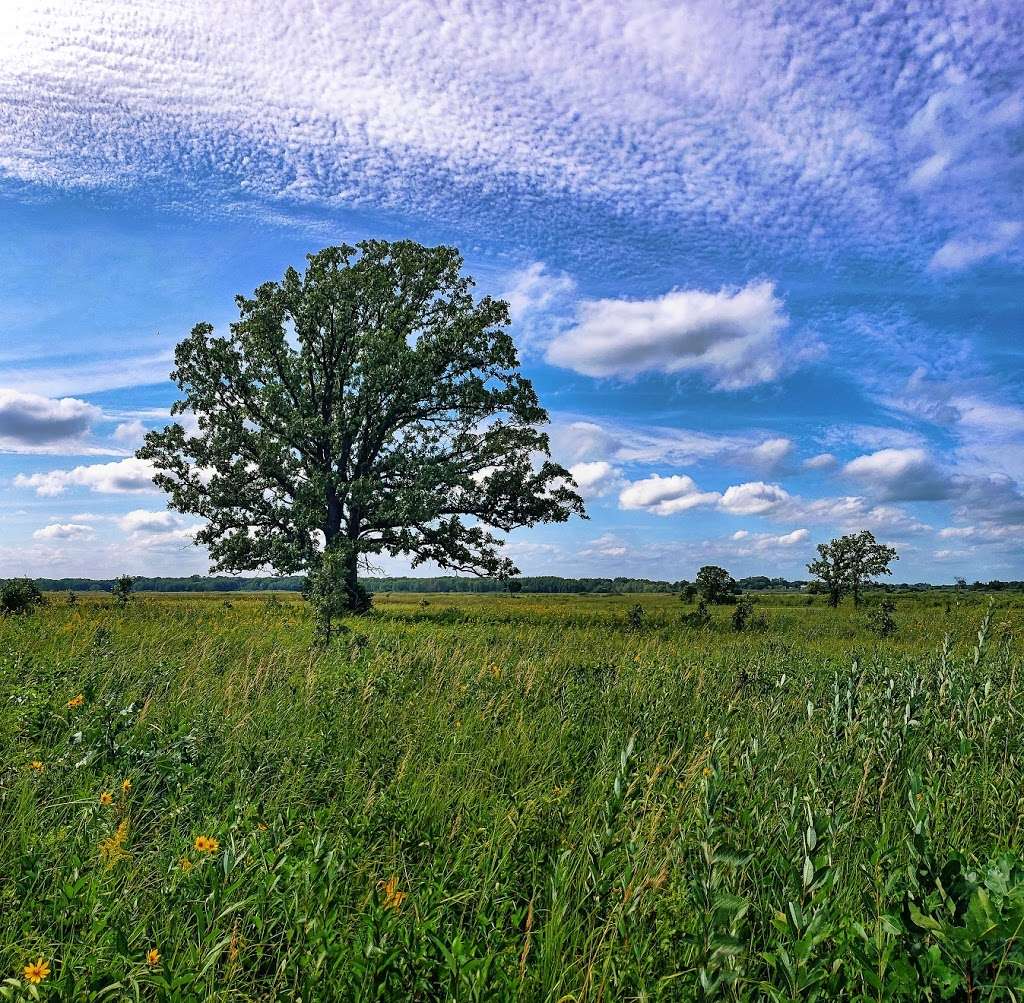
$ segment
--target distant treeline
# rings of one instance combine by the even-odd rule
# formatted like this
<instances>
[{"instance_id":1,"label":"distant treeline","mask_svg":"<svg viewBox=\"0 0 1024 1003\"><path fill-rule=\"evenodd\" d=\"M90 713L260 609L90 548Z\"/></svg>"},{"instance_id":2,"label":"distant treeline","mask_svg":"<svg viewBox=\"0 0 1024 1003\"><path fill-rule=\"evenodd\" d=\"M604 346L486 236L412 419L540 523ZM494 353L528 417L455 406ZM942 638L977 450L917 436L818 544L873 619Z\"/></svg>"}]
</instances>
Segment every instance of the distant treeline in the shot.
<instances>
[{"instance_id":1,"label":"distant treeline","mask_svg":"<svg viewBox=\"0 0 1024 1003\"><path fill-rule=\"evenodd\" d=\"M619 577L613 578L567 578L556 576L527 576L514 579L513 590L532 593L599 594L666 593L681 592L688 583ZM230 577L194 575L190 577L137 578L134 590L152 592L301 591L304 579L300 576L282 577ZM401 577L364 579L363 584L374 593L411 592L494 593L508 591L508 583L486 578L444 576L440 577ZM42 591L109 592L114 584L113 579L64 578L60 579L35 579ZM761 576L738 579L737 586L744 591L799 591L807 589L809 582ZM994 592L1008 590L1024 590L1024 582L995 580L960 586L971 591ZM952 585L880 583L878 587L890 591L926 591L932 589L953 589Z\"/></svg>"}]
</instances>

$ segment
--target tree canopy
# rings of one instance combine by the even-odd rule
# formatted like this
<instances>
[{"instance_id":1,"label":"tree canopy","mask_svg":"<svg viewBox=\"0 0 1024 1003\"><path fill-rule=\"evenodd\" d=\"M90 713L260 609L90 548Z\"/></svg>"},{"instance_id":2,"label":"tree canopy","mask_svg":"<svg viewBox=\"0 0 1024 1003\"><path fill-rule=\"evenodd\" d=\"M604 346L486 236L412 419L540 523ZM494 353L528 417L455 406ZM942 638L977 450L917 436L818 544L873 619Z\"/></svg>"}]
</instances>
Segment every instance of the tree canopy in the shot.
<instances>
[{"instance_id":1,"label":"tree canopy","mask_svg":"<svg viewBox=\"0 0 1024 1003\"><path fill-rule=\"evenodd\" d=\"M890 563L899 558L894 548L878 543L870 531L865 530L855 534L849 534L817 546L819 557L808 564L808 570L819 582L828 595L828 601L831 606L837 607L847 593L852 592L855 604L859 604L861 589L878 575L891 575Z\"/></svg>"},{"instance_id":2,"label":"tree canopy","mask_svg":"<svg viewBox=\"0 0 1024 1003\"><path fill-rule=\"evenodd\" d=\"M717 566L703 566L698 571L694 584L704 599L710 604L723 604L731 601L737 589L735 579L724 569Z\"/></svg>"},{"instance_id":3,"label":"tree canopy","mask_svg":"<svg viewBox=\"0 0 1024 1003\"><path fill-rule=\"evenodd\" d=\"M280 574L312 573L317 596L339 576L344 609L362 609L369 601L356 576L375 554L410 555L413 567L429 560L444 568L507 579L519 570L501 551L500 532L586 514L568 471L551 461L544 426L548 419L529 380L521 376L505 301L474 295L457 249L372 240L309 254L304 275L289 267L281 281L263 283L251 297L236 296L239 318L223 336L202 322L177 346L172 379L183 393L171 415L195 417L191 432L180 421L148 434L137 456L152 461L173 508L206 520L195 541L208 547L215 571L271 569Z\"/></svg>"}]
</instances>

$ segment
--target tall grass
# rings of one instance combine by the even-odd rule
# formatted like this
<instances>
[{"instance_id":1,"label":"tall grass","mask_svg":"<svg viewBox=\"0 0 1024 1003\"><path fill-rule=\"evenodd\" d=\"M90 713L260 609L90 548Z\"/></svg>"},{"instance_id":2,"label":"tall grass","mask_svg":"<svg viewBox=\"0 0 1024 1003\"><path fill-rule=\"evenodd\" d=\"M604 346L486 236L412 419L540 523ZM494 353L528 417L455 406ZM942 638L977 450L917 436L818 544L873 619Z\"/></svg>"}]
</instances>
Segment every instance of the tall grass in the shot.
<instances>
[{"instance_id":1,"label":"tall grass","mask_svg":"<svg viewBox=\"0 0 1024 1003\"><path fill-rule=\"evenodd\" d=\"M681 626L678 599L645 596L643 618L627 616L633 597L389 596L325 651L313 648L302 603L235 596L227 604L218 597L141 597L122 611L95 597L0 623L0 975L8 998L212 1000L526 999L1021 1000L1024 983L1024 871L1019 862L1024 784L1019 596L992 608L900 601L896 637L877 640L860 612L766 599L764 629L736 634L722 609L706 631ZM38 985L25 981L25 965L41 957L52 970ZM195 848L198 836L218 841L213 853Z\"/></svg>"}]
</instances>

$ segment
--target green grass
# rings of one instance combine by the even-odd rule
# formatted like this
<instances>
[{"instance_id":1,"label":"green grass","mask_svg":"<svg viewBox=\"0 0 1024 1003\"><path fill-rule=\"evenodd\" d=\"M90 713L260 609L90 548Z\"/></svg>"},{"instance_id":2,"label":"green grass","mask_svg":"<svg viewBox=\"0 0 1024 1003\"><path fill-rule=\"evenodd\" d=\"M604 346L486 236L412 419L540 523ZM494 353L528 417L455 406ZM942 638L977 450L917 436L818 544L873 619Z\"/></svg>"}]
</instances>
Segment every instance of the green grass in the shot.
<instances>
[{"instance_id":1,"label":"green grass","mask_svg":"<svg viewBox=\"0 0 1024 1003\"><path fill-rule=\"evenodd\" d=\"M386 595L325 652L310 649L310 625L300 599L235 596L142 596L124 610L92 596L69 608L58 595L37 615L0 620L0 981L0 998L214 1000L761 1000L1024 1000L1024 870L1019 859L1024 796L1022 597L1002 594L991 611L974 595L947 610L945 595L900 598L897 636L880 641L867 630L865 613L790 596L763 596L764 629L737 635L722 608L707 631L680 626L684 606L672 596L644 596L640 629L625 627L635 597ZM25 964L42 956L52 971L37 988L21 981ZM215 854L195 851L198 835L220 841Z\"/></svg>"}]
</instances>

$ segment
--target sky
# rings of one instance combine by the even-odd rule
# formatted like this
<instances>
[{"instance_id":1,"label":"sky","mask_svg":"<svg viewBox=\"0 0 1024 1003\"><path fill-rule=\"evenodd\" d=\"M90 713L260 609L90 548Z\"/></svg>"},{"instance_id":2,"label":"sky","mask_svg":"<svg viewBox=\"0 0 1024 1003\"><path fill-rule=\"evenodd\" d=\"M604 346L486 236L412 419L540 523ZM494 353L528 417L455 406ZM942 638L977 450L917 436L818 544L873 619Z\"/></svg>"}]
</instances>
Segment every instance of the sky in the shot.
<instances>
[{"instance_id":1,"label":"sky","mask_svg":"<svg viewBox=\"0 0 1024 1003\"><path fill-rule=\"evenodd\" d=\"M1024 48L1019 44L1020 0L906 3L610 0L375 0L178 0L5 0L0 22L0 575L205 574L206 554L191 543L196 520L170 511L134 452L146 430L164 425L177 390L168 380L174 344L201 320L223 330L234 318L234 300L325 246L372 237L457 245L480 292L507 298L523 367L550 413L552 454L574 472L590 519L512 532L506 549L524 573L691 579L701 564L718 563L735 573L803 578L817 542L864 528L898 549L895 581L1024 578ZM390 574L408 569L400 556L378 562Z\"/></svg>"}]
</instances>

